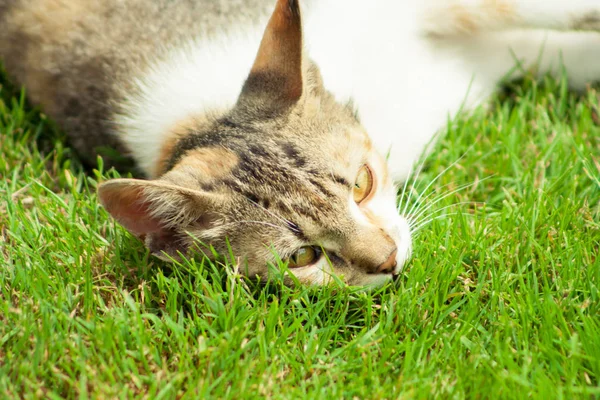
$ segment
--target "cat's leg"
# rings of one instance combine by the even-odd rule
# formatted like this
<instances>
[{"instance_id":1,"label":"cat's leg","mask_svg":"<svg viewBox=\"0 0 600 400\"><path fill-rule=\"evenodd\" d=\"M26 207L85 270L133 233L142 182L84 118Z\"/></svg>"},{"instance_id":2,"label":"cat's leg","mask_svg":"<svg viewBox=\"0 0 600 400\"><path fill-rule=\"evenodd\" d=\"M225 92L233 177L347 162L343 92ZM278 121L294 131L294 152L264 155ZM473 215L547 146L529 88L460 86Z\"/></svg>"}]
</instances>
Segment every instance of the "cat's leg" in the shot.
<instances>
[{"instance_id":1,"label":"cat's leg","mask_svg":"<svg viewBox=\"0 0 600 400\"><path fill-rule=\"evenodd\" d=\"M583 89L588 82L600 80L600 0L424 0L421 7L422 31L439 49L448 48L454 53L459 52L476 80L484 89L482 93L487 96L492 91L498 81L512 70L511 77L516 78L524 71L532 68L540 74L551 73L557 75L565 68L571 88Z\"/></svg>"},{"instance_id":2,"label":"cat's leg","mask_svg":"<svg viewBox=\"0 0 600 400\"><path fill-rule=\"evenodd\" d=\"M577 90L585 90L587 83L600 81L600 34L596 32L573 32L530 30L511 30L513 31L493 32L468 37L455 41L453 48L455 52L459 52L467 70L473 72L473 77L487 89L484 94L490 94L502 78L519 78L525 71L534 72L539 76L549 73L558 77L565 71L570 87Z\"/></svg>"},{"instance_id":3,"label":"cat's leg","mask_svg":"<svg viewBox=\"0 0 600 400\"><path fill-rule=\"evenodd\" d=\"M600 0L424 0L420 5L421 29L428 35L441 37L473 35L485 32L520 29L573 30L600 31Z\"/></svg>"}]
</instances>

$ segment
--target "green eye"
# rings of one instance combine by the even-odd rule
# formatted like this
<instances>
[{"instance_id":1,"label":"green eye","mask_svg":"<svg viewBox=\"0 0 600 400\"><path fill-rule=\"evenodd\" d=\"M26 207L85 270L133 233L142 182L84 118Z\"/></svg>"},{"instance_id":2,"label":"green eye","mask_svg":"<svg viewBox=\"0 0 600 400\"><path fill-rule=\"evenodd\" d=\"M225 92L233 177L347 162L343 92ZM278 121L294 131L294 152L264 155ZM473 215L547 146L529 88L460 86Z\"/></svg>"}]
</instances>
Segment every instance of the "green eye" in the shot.
<instances>
[{"instance_id":1,"label":"green eye","mask_svg":"<svg viewBox=\"0 0 600 400\"><path fill-rule=\"evenodd\" d=\"M321 249L311 246L305 246L298 250L288 258L288 268L298 268L307 266L317 262L321 255Z\"/></svg>"}]
</instances>

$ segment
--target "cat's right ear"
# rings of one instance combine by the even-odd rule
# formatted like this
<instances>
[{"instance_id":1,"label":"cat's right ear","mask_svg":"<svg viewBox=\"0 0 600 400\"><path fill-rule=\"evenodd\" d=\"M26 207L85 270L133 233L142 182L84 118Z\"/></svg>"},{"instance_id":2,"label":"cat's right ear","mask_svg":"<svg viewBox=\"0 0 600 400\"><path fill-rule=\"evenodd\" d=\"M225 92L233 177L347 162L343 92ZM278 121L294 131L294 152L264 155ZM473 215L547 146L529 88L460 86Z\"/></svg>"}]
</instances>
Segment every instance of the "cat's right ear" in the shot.
<instances>
[{"instance_id":1,"label":"cat's right ear","mask_svg":"<svg viewBox=\"0 0 600 400\"><path fill-rule=\"evenodd\" d=\"M300 9L298 0L278 0L274 11L265 30L257 55L249 75L243 87L238 104L250 102L254 107L265 108L274 108L285 107L295 103L300 99L303 93L303 71L302 67L303 51L302 26Z\"/></svg>"},{"instance_id":2,"label":"cat's right ear","mask_svg":"<svg viewBox=\"0 0 600 400\"><path fill-rule=\"evenodd\" d=\"M98 189L99 200L106 210L122 225L129 231L138 237L144 240L154 255L161 256L163 252L176 257L178 252L185 253L187 240L183 236L188 229L192 227L196 230L205 228L211 225L216 217L215 210L223 204L223 199L218 195L193 190L158 181L150 181L134 179L113 179L101 184Z\"/></svg>"}]
</instances>

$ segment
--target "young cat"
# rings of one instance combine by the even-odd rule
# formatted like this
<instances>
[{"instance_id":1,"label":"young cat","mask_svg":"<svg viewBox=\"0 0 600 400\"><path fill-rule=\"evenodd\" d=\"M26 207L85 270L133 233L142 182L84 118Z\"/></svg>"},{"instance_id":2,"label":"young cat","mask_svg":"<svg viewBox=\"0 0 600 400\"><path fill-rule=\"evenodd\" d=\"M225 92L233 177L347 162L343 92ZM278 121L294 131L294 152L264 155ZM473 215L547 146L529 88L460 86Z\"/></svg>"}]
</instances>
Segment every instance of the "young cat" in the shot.
<instances>
[{"instance_id":1,"label":"young cat","mask_svg":"<svg viewBox=\"0 0 600 400\"><path fill-rule=\"evenodd\" d=\"M526 0L449 0L399 1L317 0L303 2L303 21L297 0L278 0L269 20L272 0L107 0L100 2L81 0L0 0L0 56L10 74L27 88L30 99L66 129L72 145L85 160L93 161L99 147L112 147L129 154L150 180L117 179L100 185L99 198L110 213L131 232L144 239L153 254L174 256L188 251L198 241L228 255L230 248L240 259L241 271L250 276L266 276L268 264L282 258L302 283L325 284L333 272L355 286L381 284L399 272L412 251L409 224L397 211L395 182L405 181L413 164L448 117L485 99L517 61L526 68L537 62L540 73L557 71L562 61L575 89L600 75L600 35L595 32L563 32L569 30L600 30L600 4L591 0L556 1Z\"/></svg>"}]
</instances>

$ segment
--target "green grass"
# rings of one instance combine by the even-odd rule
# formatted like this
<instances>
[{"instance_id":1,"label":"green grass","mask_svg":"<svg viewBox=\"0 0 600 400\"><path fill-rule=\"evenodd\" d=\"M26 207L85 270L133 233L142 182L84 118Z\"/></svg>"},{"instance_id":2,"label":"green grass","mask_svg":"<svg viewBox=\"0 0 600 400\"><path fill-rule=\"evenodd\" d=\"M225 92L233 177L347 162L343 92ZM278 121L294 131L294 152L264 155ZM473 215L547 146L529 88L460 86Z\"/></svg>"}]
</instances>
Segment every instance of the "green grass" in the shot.
<instances>
[{"instance_id":1,"label":"green grass","mask_svg":"<svg viewBox=\"0 0 600 400\"><path fill-rule=\"evenodd\" d=\"M472 185L435 203L435 194L421 202L440 218L423 228L415 243L414 257L398 281L370 293L347 287L287 288L274 281L265 287L252 284L231 271L194 260L170 267L150 257L141 244L113 222L97 202L95 186L108 175L98 171L83 173L44 116L24 105L23 97L5 89L0 95L0 341L0 392L15 398L63 397L228 398L399 398L463 398L600 398L600 129L596 121L597 99L593 90L580 97L567 92L564 83L549 80L542 86L530 81L515 87L508 96L457 120L426 163L413 191L423 190L433 178L464 154L463 158L436 181L426 193L446 193L466 183ZM441 211L447 205L466 202Z\"/></svg>"}]
</instances>

